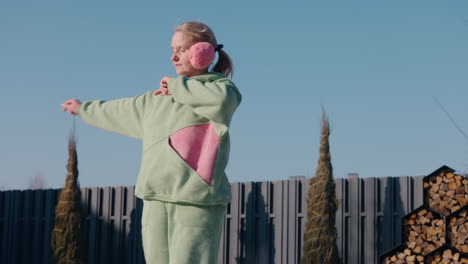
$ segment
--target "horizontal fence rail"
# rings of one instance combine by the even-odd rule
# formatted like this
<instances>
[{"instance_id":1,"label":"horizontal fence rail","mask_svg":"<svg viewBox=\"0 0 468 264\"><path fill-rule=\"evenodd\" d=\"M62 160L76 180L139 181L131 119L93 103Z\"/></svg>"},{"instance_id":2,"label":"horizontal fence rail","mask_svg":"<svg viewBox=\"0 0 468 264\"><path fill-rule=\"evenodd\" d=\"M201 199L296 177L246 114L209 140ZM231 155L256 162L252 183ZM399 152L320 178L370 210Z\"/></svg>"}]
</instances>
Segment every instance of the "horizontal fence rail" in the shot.
<instances>
[{"instance_id":1,"label":"horizontal fence rail","mask_svg":"<svg viewBox=\"0 0 468 264\"><path fill-rule=\"evenodd\" d=\"M271 263L294 264L299 263L302 255L302 242L306 220L308 179L297 178L283 181L231 183L233 198L228 207L219 250L218 263L223 264L246 263ZM419 206L423 204L422 176L415 177L360 178L352 179L335 179L336 190L339 206L336 217L336 225L338 236L337 244L343 264L361 264L378 263L379 256L399 244L401 235L401 217ZM97 187L93 188L82 188L82 205L86 213L87 263L145 263L141 240L141 225L142 201L134 196L134 187ZM0 191L0 263L50 263L51 257L50 240L54 222L54 212L60 192L57 188L48 190Z\"/></svg>"}]
</instances>

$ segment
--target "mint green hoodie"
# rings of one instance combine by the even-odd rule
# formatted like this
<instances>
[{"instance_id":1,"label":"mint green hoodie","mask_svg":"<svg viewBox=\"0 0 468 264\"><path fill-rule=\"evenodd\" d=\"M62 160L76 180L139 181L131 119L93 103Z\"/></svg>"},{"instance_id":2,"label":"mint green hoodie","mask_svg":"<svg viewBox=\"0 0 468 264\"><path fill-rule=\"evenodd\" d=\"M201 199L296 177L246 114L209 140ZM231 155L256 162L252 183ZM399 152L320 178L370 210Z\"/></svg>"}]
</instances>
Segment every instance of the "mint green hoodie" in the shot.
<instances>
[{"instance_id":1,"label":"mint green hoodie","mask_svg":"<svg viewBox=\"0 0 468 264\"><path fill-rule=\"evenodd\" d=\"M168 202L178 202L202 205L227 204L231 199L231 190L225 171L229 156L230 142L228 130L232 116L241 101L241 95L235 84L220 73L208 73L189 78L182 76L171 79L168 83L168 88L170 95L154 95L155 90L130 98L126 98L109 101L94 101L84 102L79 109L78 114L87 124L106 130L142 140L143 146L141 165L135 192L137 197L147 200L158 200Z\"/></svg>"}]
</instances>

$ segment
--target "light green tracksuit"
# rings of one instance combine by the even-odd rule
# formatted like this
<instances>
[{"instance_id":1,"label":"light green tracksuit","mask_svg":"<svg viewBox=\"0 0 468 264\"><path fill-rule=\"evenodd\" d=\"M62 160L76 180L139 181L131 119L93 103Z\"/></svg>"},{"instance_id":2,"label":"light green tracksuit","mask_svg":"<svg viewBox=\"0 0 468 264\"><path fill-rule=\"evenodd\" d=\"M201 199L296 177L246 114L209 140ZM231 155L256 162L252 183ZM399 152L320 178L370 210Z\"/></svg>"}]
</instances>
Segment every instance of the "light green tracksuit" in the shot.
<instances>
[{"instance_id":1,"label":"light green tracksuit","mask_svg":"<svg viewBox=\"0 0 468 264\"><path fill-rule=\"evenodd\" d=\"M241 101L240 93L234 84L221 73L208 73L190 78L183 76L171 79L168 83L169 95L156 95L151 91L138 96L110 101L93 101L85 102L80 106L78 114L86 123L106 130L142 140L143 148L141 167L136 186L135 195L144 200L142 223L142 232L146 263L216 263L218 246L226 205L231 199L230 185L224 172L228 162L229 152L229 127L232 116Z\"/></svg>"}]
</instances>

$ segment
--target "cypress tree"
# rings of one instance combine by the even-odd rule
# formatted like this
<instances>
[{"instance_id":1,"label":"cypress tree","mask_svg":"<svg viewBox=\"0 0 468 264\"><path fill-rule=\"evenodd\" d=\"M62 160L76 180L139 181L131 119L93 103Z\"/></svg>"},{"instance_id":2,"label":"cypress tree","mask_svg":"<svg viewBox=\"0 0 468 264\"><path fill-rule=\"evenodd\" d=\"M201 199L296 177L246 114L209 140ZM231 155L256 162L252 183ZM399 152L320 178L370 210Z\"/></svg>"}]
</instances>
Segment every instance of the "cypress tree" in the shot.
<instances>
[{"instance_id":1,"label":"cypress tree","mask_svg":"<svg viewBox=\"0 0 468 264\"><path fill-rule=\"evenodd\" d=\"M323 264L333 264L340 263L336 241L335 217L338 204L336 197L329 147L329 138L330 132L328 119L324 111L322 112L321 135L320 148L318 164L315 177L311 178L309 184L309 189L307 195L307 219L304 236L303 255L301 261L302 264L308 264L312 263Z\"/></svg>"},{"instance_id":2,"label":"cypress tree","mask_svg":"<svg viewBox=\"0 0 468 264\"><path fill-rule=\"evenodd\" d=\"M51 245L53 253L53 259L54 263L85 263L84 229L85 217L81 205L81 193L78 180L78 165L76 147L76 143L74 137L70 136L68 148L69 155L68 159L67 170L68 171L65 184L60 194L58 203L55 210L55 222L52 234Z\"/></svg>"}]
</instances>

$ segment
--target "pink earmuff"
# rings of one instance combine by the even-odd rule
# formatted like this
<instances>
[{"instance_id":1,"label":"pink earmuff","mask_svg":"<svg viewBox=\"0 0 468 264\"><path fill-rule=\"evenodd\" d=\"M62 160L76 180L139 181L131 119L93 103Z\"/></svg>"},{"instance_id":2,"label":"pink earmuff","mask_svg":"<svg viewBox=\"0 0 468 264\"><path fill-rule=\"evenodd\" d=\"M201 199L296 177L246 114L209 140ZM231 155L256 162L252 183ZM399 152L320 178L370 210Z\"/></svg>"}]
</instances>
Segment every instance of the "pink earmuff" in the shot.
<instances>
[{"instance_id":1,"label":"pink earmuff","mask_svg":"<svg viewBox=\"0 0 468 264\"><path fill-rule=\"evenodd\" d=\"M197 69L203 69L207 67L212 63L215 58L215 50L213 46L209 43L207 42L198 42L190 47L189 54L189 59L193 67Z\"/></svg>"}]
</instances>

